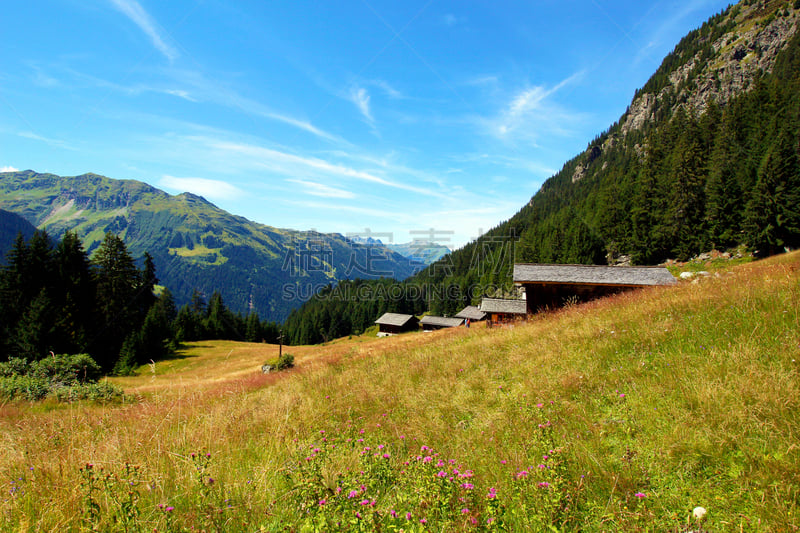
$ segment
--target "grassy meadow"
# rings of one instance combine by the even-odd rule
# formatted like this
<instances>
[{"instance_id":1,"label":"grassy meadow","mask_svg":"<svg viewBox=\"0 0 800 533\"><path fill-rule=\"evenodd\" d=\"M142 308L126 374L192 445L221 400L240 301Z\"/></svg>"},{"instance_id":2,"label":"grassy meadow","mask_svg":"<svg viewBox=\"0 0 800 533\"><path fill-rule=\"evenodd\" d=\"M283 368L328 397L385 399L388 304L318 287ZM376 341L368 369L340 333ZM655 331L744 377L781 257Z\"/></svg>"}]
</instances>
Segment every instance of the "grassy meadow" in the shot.
<instances>
[{"instance_id":1,"label":"grassy meadow","mask_svg":"<svg viewBox=\"0 0 800 533\"><path fill-rule=\"evenodd\" d=\"M535 317L526 323L490 329L480 326L383 338L341 339L323 346L283 347L295 356L295 368L278 374L261 374L259 365L277 355L277 346L229 342L190 343L176 358L141 368L137 376L111 379L127 392L124 403L17 403L0 406L0 530L5 531L687 531L793 531L800 528L800 269L800 254L794 253L756 262L720 268L710 276L668 287L637 291ZM708 511L700 519L692 514L697 506Z\"/></svg>"}]
</instances>

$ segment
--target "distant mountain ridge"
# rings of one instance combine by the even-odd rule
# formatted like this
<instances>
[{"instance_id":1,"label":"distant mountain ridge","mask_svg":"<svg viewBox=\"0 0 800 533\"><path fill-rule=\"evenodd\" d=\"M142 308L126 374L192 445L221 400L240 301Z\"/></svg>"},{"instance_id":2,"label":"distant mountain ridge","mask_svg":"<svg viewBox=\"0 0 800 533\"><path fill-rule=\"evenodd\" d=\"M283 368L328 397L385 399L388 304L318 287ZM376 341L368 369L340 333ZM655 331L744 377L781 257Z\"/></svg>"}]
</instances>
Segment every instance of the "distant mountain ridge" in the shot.
<instances>
[{"instance_id":1,"label":"distant mountain ridge","mask_svg":"<svg viewBox=\"0 0 800 533\"><path fill-rule=\"evenodd\" d=\"M403 280L419 269L420 265L382 246L367 246L356 243L340 235L276 228L253 222L220 209L199 196L189 193L174 196L140 181L112 179L94 174L66 177L29 171L0 173L0 208L16 214L57 239L67 230L76 231L90 254L109 231L121 236L132 254L139 258L146 250L153 256L161 284L170 288L178 303L188 302L195 290L207 298L216 290L220 291L228 308L241 312L256 311L262 319L281 321L295 308L320 288L341 279L392 277Z\"/></svg>"},{"instance_id":2,"label":"distant mountain ridge","mask_svg":"<svg viewBox=\"0 0 800 533\"><path fill-rule=\"evenodd\" d=\"M438 260L452 251L449 248L441 244L425 240L419 239L406 243L383 243L380 239L376 239L371 237L357 237L350 237L354 242L362 244L384 246L402 255L415 263L419 263L421 267L426 266Z\"/></svg>"}]
</instances>

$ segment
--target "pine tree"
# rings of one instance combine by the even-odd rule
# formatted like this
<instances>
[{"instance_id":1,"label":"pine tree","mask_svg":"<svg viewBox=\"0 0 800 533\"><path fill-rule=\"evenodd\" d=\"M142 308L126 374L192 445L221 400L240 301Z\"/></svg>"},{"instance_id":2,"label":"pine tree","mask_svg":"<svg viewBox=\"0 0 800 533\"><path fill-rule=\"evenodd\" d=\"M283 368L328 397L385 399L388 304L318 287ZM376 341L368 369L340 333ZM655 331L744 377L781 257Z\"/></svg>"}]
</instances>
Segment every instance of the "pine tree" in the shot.
<instances>
[{"instance_id":1,"label":"pine tree","mask_svg":"<svg viewBox=\"0 0 800 533\"><path fill-rule=\"evenodd\" d=\"M91 353L95 354L97 361L105 371L111 370L119 355L123 340L127 338L131 332L138 332L140 325L136 297L141 285L140 273L121 238L111 233L107 233L103 241L96 252L93 261L97 295L96 305L98 322L101 328L91 348Z\"/></svg>"},{"instance_id":2,"label":"pine tree","mask_svg":"<svg viewBox=\"0 0 800 533\"><path fill-rule=\"evenodd\" d=\"M757 181L753 195L747 207L745 225L748 244L764 255L772 255L779 252L785 247L797 247L800 243L800 165L798 161L797 145L794 135L785 126L780 132L776 143L768 152L759 168Z\"/></svg>"}]
</instances>

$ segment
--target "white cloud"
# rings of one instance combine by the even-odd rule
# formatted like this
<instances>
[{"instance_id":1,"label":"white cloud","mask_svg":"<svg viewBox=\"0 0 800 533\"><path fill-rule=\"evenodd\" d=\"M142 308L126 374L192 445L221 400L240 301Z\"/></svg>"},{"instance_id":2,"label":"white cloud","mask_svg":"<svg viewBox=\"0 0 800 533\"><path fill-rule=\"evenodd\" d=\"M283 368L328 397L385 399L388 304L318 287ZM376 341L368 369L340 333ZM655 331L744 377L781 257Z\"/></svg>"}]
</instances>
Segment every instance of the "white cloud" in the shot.
<instances>
[{"instance_id":1,"label":"white cloud","mask_svg":"<svg viewBox=\"0 0 800 533\"><path fill-rule=\"evenodd\" d=\"M190 95L187 91L183 90L175 89L162 91L167 94L173 95L191 102L197 102L197 100Z\"/></svg>"},{"instance_id":2,"label":"white cloud","mask_svg":"<svg viewBox=\"0 0 800 533\"><path fill-rule=\"evenodd\" d=\"M178 51L167 43L161 35L156 23L152 18L142 7L136 0L109 0L113 5L139 27L150 39L155 48L171 61L173 61L179 57Z\"/></svg>"},{"instance_id":3,"label":"white cloud","mask_svg":"<svg viewBox=\"0 0 800 533\"><path fill-rule=\"evenodd\" d=\"M1 167L0 168L0 172L16 172L20 170L12 166L3 166Z\"/></svg>"},{"instance_id":4,"label":"white cloud","mask_svg":"<svg viewBox=\"0 0 800 533\"><path fill-rule=\"evenodd\" d=\"M365 88L358 87L352 87L350 94L350 99L356 106L369 123L372 124L374 120L370 110L370 96Z\"/></svg>"},{"instance_id":5,"label":"white cloud","mask_svg":"<svg viewBox=\"0 0 800 533\"><path fill-rule=\"evenodd\" d=\"M403 93L402 93L387 82L383 80L377 79L379 80L371 80L369 83L383 90L386 94L388 96L393 99L403 99L404 97Z\"/></svg>"},{"instance_id":6,"label":"white cloud","mask_svg":"<svg viewBox=\"0 0 800 533\"><path fill-rule=\"evenodd\" d=\"M224 181L204 178L192 177L177 177L168 175L164 175L159 182L159 185L166 188L183 192L190 192L204 197L208 199L219 200L229 200L239 198L245 195L244 191Z\"/></svg>"},{"instance_id":7,"label":"white cloud","mask_svg":"<svg viewBox=\"0 0 800 533\"><path fill-rule=\"evenodd\" d=\"M55 147L71 150L77 150L75 147L64 141L56 139L45 137L29 131L24 131L16 133L19 136L25 138L42 142Z\"/></svg>"},{"instance_id":8,"label":"white cloud","mask_svg":"<svg viewBox=\"0 0 800 533\"><path fill-rule=\"evenodd\" d=\"M306 193L315 196L331 198L339 198L350 199L355 198L355 194L349 191L332 187L319 183L305 180L295 179L288 179L286 181L300 185L304 187Z\"/></svg>"},{"instance_id":9,"label":"white cloud","mask_svg":"<svg viewBox=\"0 0 800 533\"><path fill-rule=\"evenodd\" d=\"M584 71L579 71L550 88L539 86L528 87L514 94L505 108L494 118L482 121L491 134L502 139L511 141L522 140L536 147L538 139L545 134L566 136L570 134L570 125L583 118L583 114L569 111L553 101L553 95L566 86L573 83L584 75Z\"/></svg>"},{"instance_id":10,"label":"white cloud","mask_svg":"<svg viewBox=\"0 0 800 533\"><path fill-rule=\"evenodd\" d=\"M402 182L393 181L363 170L356 169L314 157L305 157L251 144L230 142L228 141L197 137L193 140L206 144L209 148L230 154L234 154L235 158L247 157L252 165L289 175L297 175L312 172L316 172L322 175L335 176L342 178L348 178L425 195L440 196L445 196L433 191L429 188L419 187Z\"/></svg>"}]
</instances>

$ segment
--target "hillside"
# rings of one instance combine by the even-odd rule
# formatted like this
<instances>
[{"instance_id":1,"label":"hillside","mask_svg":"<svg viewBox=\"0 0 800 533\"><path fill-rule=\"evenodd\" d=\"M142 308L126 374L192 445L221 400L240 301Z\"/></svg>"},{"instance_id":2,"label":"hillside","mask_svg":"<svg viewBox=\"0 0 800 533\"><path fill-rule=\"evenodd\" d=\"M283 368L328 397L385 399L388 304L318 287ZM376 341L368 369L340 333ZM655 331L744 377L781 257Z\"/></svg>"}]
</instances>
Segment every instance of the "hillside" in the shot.
<instances>
[{"instance_id":1,"label":"hillside","mask_svg":"<svg viewBox=\"0 0 800 533\"><path fill-rule=\"evenodd\" d=\"M323 346L292 347L297 368L285 374L262 375L258 367L278 350L276 346L223 342L194 344L173 360L143 367L138 377L115 378L131 398L126 404L33 407L23 403L0 406L3 453L0 457L0 474L12 484L0 510L11 531L76 531L80 528L174 531L196 529L236 531L320 529L445 531L484 530L543 531L552 526L564 531L790 531L798 528L800 395L797 362L800 356L800 254L794 253L736 267L695 282L634 292L549 314L513 327L456 329L383 338L342 339ZM700 520L692 516L696 506L708 511Z\"/></svg>"},{"instance_id":2,"label":"hillside","mask_svg":"<svg viewBox=\"0 0 800 533\"><path fill-rule=\"evenodd\" d=\"M0 258L5 258L6 254L10 251L17 235L21 233L25 240L30 239L36 229L32 224L17 214L4 210L0 209Z\"/></svg>"},{"instance_id":3,"label":"hillside","mask_svg":"<svg viewBox=\"0 0 800 533\"><path fill-rule=\"evenodd\" d=\"M585 151L566 163L560 172L550 178L516 215L489 231L485 236L442 259L411 280L416 283L465 288L507 286L512 261L552 263L613 263L656 264L671 258L683 260L713 248L724 249L743 244L765 255L800 246L800 172L798 136L800 129L800 34L797 30L800 7L797 2L745 0L717 15L684 38L634 98L622 117L590 143ZM433 302L437 312L452 312L464 302Z\"/></svg>"},{"instance_id":4,"label":"hillside","mask_svg":"<svg viewBox=\"0 0 800 533\"><path fill-rule=\"evenodd\" d=\"M216 290L220 291L227 306L237 312L257 312L263 319L282 321L290 311L322 287L340 279L389 277L406 278L421 266L383 247L357 244L340 235L272 228L223 211L201 197L189 193L173 196L141 182L130 180L116 180L92 174L68 177L26 171L0 173L0 208L14 212L57 239L67 230L76 231L90 253L98 246L108 231L118 234L135 257L139 257L147 250L153 257L160 283L170 288L179 304L189 302L195 290L207 298Z\"/></svg>"},{"instance_id":5,"label":"hillside","mask_svg":"<svg viewBox=\"0 0 800 533\"><path fill-rule=\"evenodd\" d=\"M326 295L311 300L290 315L286 325L291 337L299 342L320 342L325 333L361 332L384 311L451 315L487 296L514 295L511 280L513 262L608 264L657 264L673 259L684 260L713 249L725 250L743 246L764 256L800 246L800 75L800 3L779 0L757 2L746 0L717 15L683 38L642 89L638 90L619 120L590 142L586 150L565 164L512 218L497 225L480 238L438 260L413 277L388 289L377 283L359 289L362 295L393 293L404 296L387 301L333 301Z\"/></svg>"}]
</instances>

